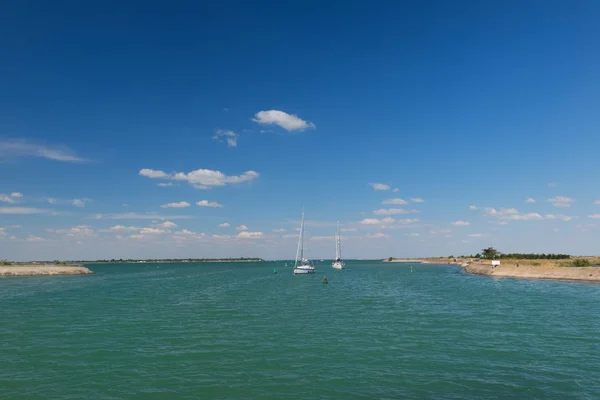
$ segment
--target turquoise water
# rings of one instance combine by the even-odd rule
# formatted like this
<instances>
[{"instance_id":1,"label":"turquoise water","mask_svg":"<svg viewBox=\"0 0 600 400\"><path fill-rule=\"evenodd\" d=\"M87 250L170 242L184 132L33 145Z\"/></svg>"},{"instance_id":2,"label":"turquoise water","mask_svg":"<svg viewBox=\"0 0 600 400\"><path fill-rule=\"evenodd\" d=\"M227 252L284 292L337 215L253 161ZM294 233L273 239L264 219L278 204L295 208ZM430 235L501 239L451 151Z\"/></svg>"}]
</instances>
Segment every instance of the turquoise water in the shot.
<instances>
[{"instance_id":1,"label":"turquoise water","mask_svg":"<svg viewBox=\"0 0 600 400\"><path fill-rule=\"evenodd\" d=\"M425 265L404 265L359 261L347 263L347 269L339 272L318 263L316 276L293 276L283 263L143 264L90 266L97 272L94 276L0 278L0 399L283 399L398 399L402 398L487 399L600 399L600 284L504 279L465 275L457 267ZM329 279L328 286L320 283L324 273Z\"/></svg>"}]
</instances>

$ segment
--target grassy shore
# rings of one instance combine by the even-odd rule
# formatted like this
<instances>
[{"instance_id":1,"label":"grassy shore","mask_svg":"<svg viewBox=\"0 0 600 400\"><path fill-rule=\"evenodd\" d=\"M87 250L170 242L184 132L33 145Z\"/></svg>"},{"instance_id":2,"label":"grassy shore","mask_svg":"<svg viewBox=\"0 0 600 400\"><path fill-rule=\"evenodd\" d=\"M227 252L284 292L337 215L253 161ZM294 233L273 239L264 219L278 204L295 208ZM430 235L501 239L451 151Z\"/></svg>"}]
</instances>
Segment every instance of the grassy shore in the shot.
<instances>
[{"instance_id":1,"label":"grassy shore","mask_svg":"<svg viewBox=\"0 0 600 400\"><path fill-rule=\"evenodd\" d=\"M66 275L78 275L93 274L93 272L87 268L79 265L69 265L47 264L21 264L17 265L12 265L0 266L0 277L21 276L43 276Z\"/></svg>"}]
</instances>

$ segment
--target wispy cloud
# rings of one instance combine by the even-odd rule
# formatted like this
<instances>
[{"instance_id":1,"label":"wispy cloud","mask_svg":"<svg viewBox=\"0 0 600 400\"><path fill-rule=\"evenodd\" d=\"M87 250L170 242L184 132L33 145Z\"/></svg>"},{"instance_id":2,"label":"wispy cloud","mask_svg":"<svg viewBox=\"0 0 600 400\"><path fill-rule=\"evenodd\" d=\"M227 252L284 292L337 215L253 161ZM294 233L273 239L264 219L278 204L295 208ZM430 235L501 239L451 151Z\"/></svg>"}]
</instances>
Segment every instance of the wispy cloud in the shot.
<instances>
[{"instance_id":1,"label":"wispy cloud","mask_svg":"<svg viewBox=\"0 0 600 400\"><path fill-rule=\"evenodd\" d=\"M223 205L216 202L210 202L206 200L202 200L197 202L196 201L196 205L202 207L223 208L224 207Z\"/></svg>"},{"instance_id":2,"label":"wispy cloud","mask_svg":"<svg viewBox=\"0 0 600 400\"><path fill-rule=\"evenodd\" d=\"M237 142L239 135L236 133L230 130L217 130L217 131L214 137L213 135L213 140L215 140L219 142L223 142L225 140L227 143L228 147L237 147Z\"/></svg>"},{"instance_id":3,"label":"wispy cloud","mask_svg":"<svg viewBox=\"0 0 600 400\"><path fill-rule=\"evenodd\" d=\"M241 226L237 226L236 229L236 230L241 231L247 231L248 229L248 227L244 225L239 225Z\"/></svg>"},{"instance_id":4,"label":"wispy cloud","mask_svg":"<svg viewBox=\"0 0 600 400\"><path fill-rule=\"evenodd\" d=\"M279 229L273 229L272 232L277 233L282 233L286 231L286 229L281 228Z\"/></svg>"},{"instance_id":5,"label":"wispy cloud","mask_svg":"<svg viewBox=\"0 0 600 400\"><path fill-rule=\"evenodd\" d=\"M238 238L247 239L258 239L263 237L263 233L261 232L255 232L241 231L237 236Z\"/></svg>"},{"instance_id":6,"label":"wispy cloud","mask_svg":"<svg viewBox=\"0 0 600 400\"><path fill-rule=\"evenodd\" d=\"M51 210L38 208L28 207L0 207L0 214L16 214L20 215L33 214L54 214Z\"/></svg>"},{"instance_id":7,"label":"wispy cloud","mask_svg":"<svg viewBox=\"0 0 600 400\"><path fill-rule=\"evenodd\" d=\"M452 225L457 226L467 226L471 225L471 223L467 221L459 220L452 222Z\"/></svg>"},{"instance_id":8,"label":"wispy cloud","mask_svg":"<svg viewBox=\"0 0 600 400\"><path fill-rule=\"evenodd\" d=\"M536 200L532 198L528 198L524 201L527 203L536 203Z\"/></svg>"},{"instance_id":9,"label":"wispy cloud","mask_svg":"<svg viewBox=\"0 0 600 400\"><path fill-rule=\"evenodd\" d=\"M20 199L23 195L18 192L14 192L10 194L0 194L0 202L5 202L11 204L12 204L16 203L18 199Z\"/></svg>"},{"instance_id":10,"label":"wispy cloud","mask_svg":"<svg viewBox=\"0 0 600 400\"><path fill-rule=\"evenodd\" d=\"M570 216L558 214L547 214L543 217L546 219L551 220L561 220L565 222L571 221L572 220L577 217Z\"/></svg>"},{"instance_id":11,"label":"wispy cloud","mask_svg":"<svg viewBox=\"0 0 600 400\"><path fill-rule=\"evenodd\" d=\"M548 185L546 185L550 188L554 188L558 186L557 185L556 183L548 183Z\"/></svg>"},{"instance_id":12,"label":"wispy cloud","mask_svg":"<svg viewBox=\"0 0 600 400\"><path fill-rule=\"evenodd\" d=\"M166 216L160 215L156 213L148 213L142 214L131 212L126 213L104 214L96 214L93 219L118 219L127 220L142 219L140 220L147 219L164 220L171 219L188 219L192 218L191 216L181 215L172 215Z\"/></svg>"},{"instance_id":13,"label":"wispy cloud","mask_svg":"<svg viewBox=\"0 0 600 400\"><path fill-rule=\"evenodd\" d=\"M388 209L381 209L375 210L374 209L373 214L378 215L391 215L404 214L415 213L419 213L419 211L414 209L406 210L407 209L397 208L390 208Z\"/></svg>"},{"instance_id":14,"label":"wispy cloud","mask_svg":"<svg viewBox=\"0 0 600 400\"><path fill-rule=\"evenodd\" d=\"M226 222L224 223L222 223L217 226L224 228L229 227L230 227L230 224Z\"/></svg>"},{"instance_id":15,"label":"wispy cloud","mask_svg":"<svg viewBox=\"0 0 600 400\"><path fill-rule=\"evenodd\" d=\"M380 232L378 233L377 233L366 235L366 238L369 239L385 239L391 237L388 235Z\"/></svg>"},{"instance_id":16,"label":"wispy cloud","mask_svg":"<svg viewBox=\"0 0 600 400\"><path fill-rule=\"evenodd\" d=\"M158 183L157 186L160 187L168 187L173 186L173 183L172 182L169 182L165 183Z\"/></svg>"},{"instance_id":17,"label":"wispy cloud","mask_svg":"<svg viewBox=\"0 0 600 400\"><path fill-rule=\"evenodd\" d=\"M261 124L270 125L276 125L288 131L302 131L306 129L315 129L316 127L314 123L303 120L295 115L286 113L286 112L278 110L269 110L265 111L259 111L252 120L253 121Z\"/></svg>"},{"instance_id":18,"label":"wispy cloud","mask_svg":"<svg viewBox=\"0 0 600 400\"><path fill-rule=\"evenodd\" d=\"M404 200L399 198L394 198L390 199L383 200L381 204L386 205L405 205L409 203Z\"/></svg>"},{"instance_id":19,"label":"wispy cloud","mask_svg":"<svg viewBox=\"0 0 600 400\"><path fill-rule=\"evenodd\" d=\"M575 203L575 199L569 197L563 196L557 196L546 200L549 202L555 207L564 208L569 208L574 201Z\"/></svg>"},{"instance_id":20,"label":"wispy cloud","mask_svg":"<svg viewBox=\"0 0 600 400\"><path fill-rule=\"evenodd\" d=\"M410 201L417 203L423 203L424 201L423 199L419 198L410 198Z\"/></svg>"},{"instance_id":21,"label":"wispy cloud","mask_svg":"<svg viewBox=\"0 0 600 400\"><path fill-rule=\"evenodd\" d=\"M474 233L472 234L468 234L468 237L474 238L487 237L488 235L489 234L479 233Z\"/></svg>"},{"instance_id":22,"label":"wispy cloud","mask_svg":"<svg viewBox=\"0 0 600 400\"><path fill-rule=\"evenodd\" d=\"M12 139L0 139L0 158L27 157L27 156L44 158L57 161L68 162L85 162L85 159L77 155L72 151L66 147L62 146L50 146L43 144L35 143L21 139L10 140Z\"/></svg>"},{"instance_id":23,"label":"wispy cloud","mask_svg":"<svg viewBox=\"0 0 600 400\"><path fill-rule=\"evenodd\" d=\"M190 203L183 201L179 201L181 202L174 202L161 205L162 208L183 208L190 207Z\"/></svg>"},{"instance_id":24,"label":"wispy cloud","mask_svg":"<svg viewBox=\"0 0 600 400\"><path fill-rule=\"evenodd\" d=\"M385 191L389 190L390 188L390 186L385 184L379 183L369 183L373 188L374 190Z\"/></svg>"},{"instance_id":25,"label":"wispy cloud","mask_svg":"<svg viewBox=\"0 0 600 400\"><path fill-rule=\"evenodd\" d=\"M154 170L145 168L139 171L139 175L153 179L165 179L179 181L186 181L192 186L198 189L208 189L217 186L223 186L229 184L236 184L251 181L259 178L260 174L255 171L249 170L238 176L228 176L219 171L204 169L195 170L188 173L179 172L173 173L169 173L159 170Z\"/></svg>"}]
</instances>

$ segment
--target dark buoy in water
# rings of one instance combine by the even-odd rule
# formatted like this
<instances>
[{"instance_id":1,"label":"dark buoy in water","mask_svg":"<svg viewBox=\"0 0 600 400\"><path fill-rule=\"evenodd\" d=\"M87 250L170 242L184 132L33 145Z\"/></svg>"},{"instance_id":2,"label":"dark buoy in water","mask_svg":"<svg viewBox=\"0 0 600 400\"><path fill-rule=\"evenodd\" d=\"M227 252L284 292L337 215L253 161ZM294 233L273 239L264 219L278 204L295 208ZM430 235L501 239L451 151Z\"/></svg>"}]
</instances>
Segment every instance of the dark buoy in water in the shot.
<instances>
[{"instance_id":1,"label":"dark buoy in water","mask_svg":"<svg viewBox=\"0 0 600 400\"><path fill-rule=\"evenodd\" d=\"M328 280L327 277L324 276L322 280L323 285L324 284L328 284Z\"/></svg>"},{"instance_id":2,"label":"dark buoy in water","mask_svg":"<svg viewBox=\"0 0 600 400\"><path fill-rule=\"evenodd\" d=\"M277 270L275 269L273 269L273 274L277 274Z\"/></svg>"}]
</instances>

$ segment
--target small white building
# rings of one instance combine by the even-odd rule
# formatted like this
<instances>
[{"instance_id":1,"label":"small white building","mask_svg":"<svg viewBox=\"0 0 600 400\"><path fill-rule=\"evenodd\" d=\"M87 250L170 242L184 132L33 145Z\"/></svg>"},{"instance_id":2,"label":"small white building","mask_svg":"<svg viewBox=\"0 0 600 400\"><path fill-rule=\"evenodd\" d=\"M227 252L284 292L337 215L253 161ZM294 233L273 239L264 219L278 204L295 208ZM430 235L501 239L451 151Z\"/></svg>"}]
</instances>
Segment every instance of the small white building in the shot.
<instances>
[{"instance_id":1,"label":"small white building","mask_svg":"<svg viewBox=\"0 0 600 400\"><path fill-rule=\"evenodd\" d=\"M495 267L500 265L500 261L498 260L492 260L491 263L492 267Z\"/></svg>"}]
</instances>

